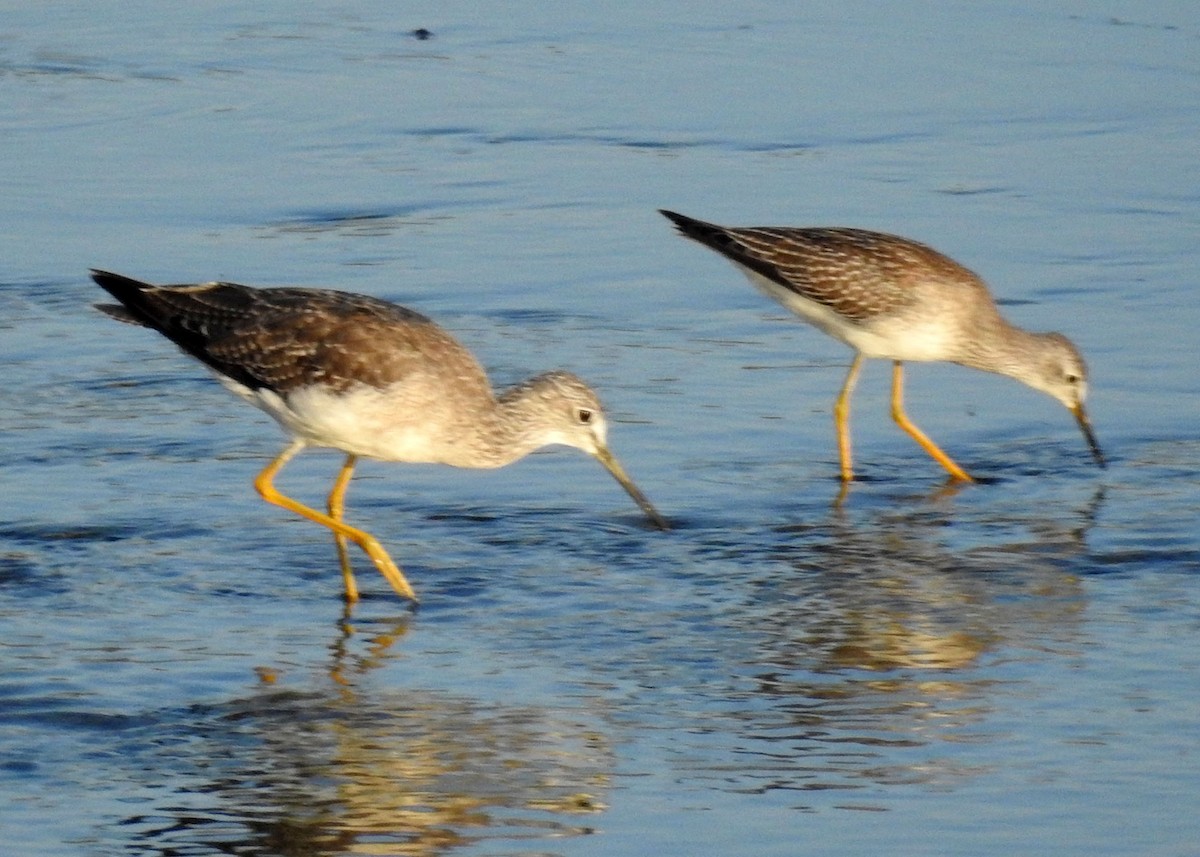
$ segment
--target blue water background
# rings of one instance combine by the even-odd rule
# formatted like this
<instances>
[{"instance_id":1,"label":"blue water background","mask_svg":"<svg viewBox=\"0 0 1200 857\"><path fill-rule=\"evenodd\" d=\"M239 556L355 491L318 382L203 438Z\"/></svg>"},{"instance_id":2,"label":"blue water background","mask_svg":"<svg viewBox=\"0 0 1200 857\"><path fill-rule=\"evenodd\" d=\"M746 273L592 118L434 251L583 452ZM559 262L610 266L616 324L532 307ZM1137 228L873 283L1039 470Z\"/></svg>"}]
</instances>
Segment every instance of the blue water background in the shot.
<instances>
[{"instance_id":1,"label":"blue water background","mask_svg":"<svg viewBox=\"0 0 1200 857\"><path fill-rule=\"evenodd\" d=\"M1200 325L1200 8L1191 2L769 3L199 3L4 3L0 20L0 604L0 830L12 855L126 854L1189 855L1200 841L1200 407L1196 331ZM579 371L605 395L616 454L677 528L657 534L595 462L561 449L493 473L366 462L350 493L350 516L390 548L424 599L413 616L360 557L364 602L347 618L328 534L259 501L249 482L283 442L278 430L159 338L102 317L89 266L167 283L212 280L339 287L398 301L435 317L473 349L501 385L554 366ZM1068 333L1089 359L1092 418L1111 465L1100 472L1061 406L1011 381L947 365L910 368L909 413L984 484L947 492L937 468L887 419L888 370L870 363L855 400L854 435L862 479L839 506L830 409L850 354L755 292L719 257L674 236L659 206L730 224L852 225L901 233L939 247L985 277L1018 324ZM331 454L308 454L279 481L292 494L318 504L338 465Z\"/></svg>"}]
</instances>

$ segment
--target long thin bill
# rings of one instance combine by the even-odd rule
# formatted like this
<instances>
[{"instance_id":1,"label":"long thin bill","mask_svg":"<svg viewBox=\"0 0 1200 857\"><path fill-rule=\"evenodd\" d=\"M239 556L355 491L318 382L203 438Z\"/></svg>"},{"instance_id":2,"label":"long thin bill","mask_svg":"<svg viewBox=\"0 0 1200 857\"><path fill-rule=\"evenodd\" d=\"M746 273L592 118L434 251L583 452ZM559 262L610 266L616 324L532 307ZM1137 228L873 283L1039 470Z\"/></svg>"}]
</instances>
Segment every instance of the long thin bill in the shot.
<instances>
[{"instance_id":1,"label":"long thin bill","mask_svg":"<svg viewBox=\"0 0 1200 857\"><path fill-rule=\"evenodd\" d=\"M649 518L655 526L664 531L669 530L670 526L632 481L607 447L601 447L594 455L613 476Z\"/></svg>"},{"instance_id":2,"label":"long thin bill","mask_svg":"<svg viewBox=\"0 0 1200 857\"><path fill-rule=\"evenodd\" d=\"M1102 468L1106 468L1106 462L1098 443L1089 420L1081 402L1071 409L1081 430L1098 465Z\"/></svg>"}]
</instances>

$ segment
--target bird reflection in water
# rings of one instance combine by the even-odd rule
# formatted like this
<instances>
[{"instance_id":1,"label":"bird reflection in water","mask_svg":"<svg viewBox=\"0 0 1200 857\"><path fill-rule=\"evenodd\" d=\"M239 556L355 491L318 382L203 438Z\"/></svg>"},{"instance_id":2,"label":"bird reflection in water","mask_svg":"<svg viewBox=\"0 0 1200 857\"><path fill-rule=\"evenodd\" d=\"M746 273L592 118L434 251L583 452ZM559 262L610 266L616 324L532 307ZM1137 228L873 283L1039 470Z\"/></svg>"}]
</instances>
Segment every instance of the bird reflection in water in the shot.
<instances>
[{"instance_id":1,"label":"bird reflection in water","mask_svg":"<svg viewBox=\"0 0 1200 857\"><path fill-rule=\"evenodd\" d=\"M953 497L891 498L884 508L861 505L849 514L836 507L825 522L778 526L771 540L774 572L753 582L754 600L736 620L739 635L751 648L751 657L732 668L746 680L752 704L732 708L727 722L741 760L736 788L859 789L903 783L947 787L986 772L986 764L967 764L946 746L965 741L985 745L994 739L988 720L1010 690L980 663L991 653L1003 652L1006 660L1040 659L1078 650L1086 594L1078 575L1067 572L1087 550L1086 538L1104 494L1099 492L1081 507L1049 516L1026 497L987 506L986 519L975 519L970 511L948 506ZM960 539L972 546L965 551L954 548ZM964 538L959 527L977 529Z\"/></svg>"},{"instance_id":2,"label":"bird reflection in water","mask_svg":"<svg viewBox=\"0 0 1200 857\"><path fill-rule=\"evenodd\" d=\"M436 855L473 843L557 838L593 832L587 818L602 811L614 759L602 721L591 710L515 705L439 691L372 685L366 675L396 659L408 619L380 623L342 624L331 646L328 680L298 691L287 688L296 667L260 667L260 689L242 700L180 712L180 741L154 763L159 776L181 783L153 812L128 820L149 853L178 853L201 846L221 848L221 853Z\"/></svg>"}]
</instances>

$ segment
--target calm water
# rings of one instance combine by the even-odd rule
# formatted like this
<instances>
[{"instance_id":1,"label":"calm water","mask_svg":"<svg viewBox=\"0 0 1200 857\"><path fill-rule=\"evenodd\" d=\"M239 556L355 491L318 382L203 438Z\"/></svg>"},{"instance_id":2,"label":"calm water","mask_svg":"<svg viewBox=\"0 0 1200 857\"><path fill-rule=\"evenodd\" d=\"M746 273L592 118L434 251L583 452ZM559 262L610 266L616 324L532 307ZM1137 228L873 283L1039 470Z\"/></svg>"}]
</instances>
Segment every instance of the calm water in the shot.
<instances>
[{"instance_id":1,"label":"calm water","mask_svg":"<svg viewBox=\"0 0 1200 857\"><path fill-rule=\"evenodd\" d=\"M1193 3L774 4L514 3L497 12L473 3L205 3L10 4L0 14L0 359L5 367L0 420L0 830L12 855L494 855L1195 854L1200 837L1200 507L1195 284L1200 261L1200 13ZM260 502L249 482L282 441L279 432L153 334L112 324L93 309L92 265L168 283L216 278L340 287L397 300L436 317L474 349L501 384L559 365L593 380L614 414L613 449L677 529L657 534L594 461L560 450L487 474L366 463L350 494L350 515L387 544L425 600L414 616L359 557L365 601L344 617L333 547L325 532ZM899 232L934 244L985 275L1019 324L1071 334L1091 362L1093 419L1112 466L1099 472L1063 408L1013 382L953 367L917 366L909 372L909 412L984 484L946 491L937 467L888 421L886 366L871 363L855 401L855 440L862 477L840 506L829 410L850 355L755 293L726 262L672 235L657 206L729 223L846 224ZM312 503L324 496L339 459L314 453L290 466L280 486Z\"/></svg>"}]
</instances>

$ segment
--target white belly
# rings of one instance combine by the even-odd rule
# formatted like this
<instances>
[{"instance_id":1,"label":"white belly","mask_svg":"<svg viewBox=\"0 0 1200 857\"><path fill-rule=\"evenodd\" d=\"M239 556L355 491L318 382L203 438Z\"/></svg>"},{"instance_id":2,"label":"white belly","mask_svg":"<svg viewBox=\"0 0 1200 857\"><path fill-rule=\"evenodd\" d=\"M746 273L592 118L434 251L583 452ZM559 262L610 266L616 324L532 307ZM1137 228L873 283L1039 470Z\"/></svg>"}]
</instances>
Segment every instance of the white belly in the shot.
<instances>
[{"instance_id":1,"label":"white belly","mask_svg":"<svg viewBox=\"0 0 1200 857\"><path fill-rule=\"evenodd\" d=\"M936 361L950 359L946 326L933 318L927 322L909 315L892 316L884 315L861 322L845 318L827 306L804 297L749 269L738 266L756 288L774 299L799 316L834 338L846 344L866 357L905 361Z\"/></svg>"},{"instance_id":2,"label":"white belly","mask_svg":"<svg viewBox=\"0 0 1200 857\"><path fill-rule=\"evenodd\" d=\"M305 388L285 398L267 389L252 390L225 377L217 376L225 387L273 417L288 434L313 446L332 447L360 456L384 460L418 463L448 463L453 451L446 447L444 433L439 430L439 422L426 411L421 412L424 419L404 419L405 414L396 410L394 400L385 400L383 392L369 387L362 387L343 393L334 393L318 388Z\"/></svg>"}]
</instances>

